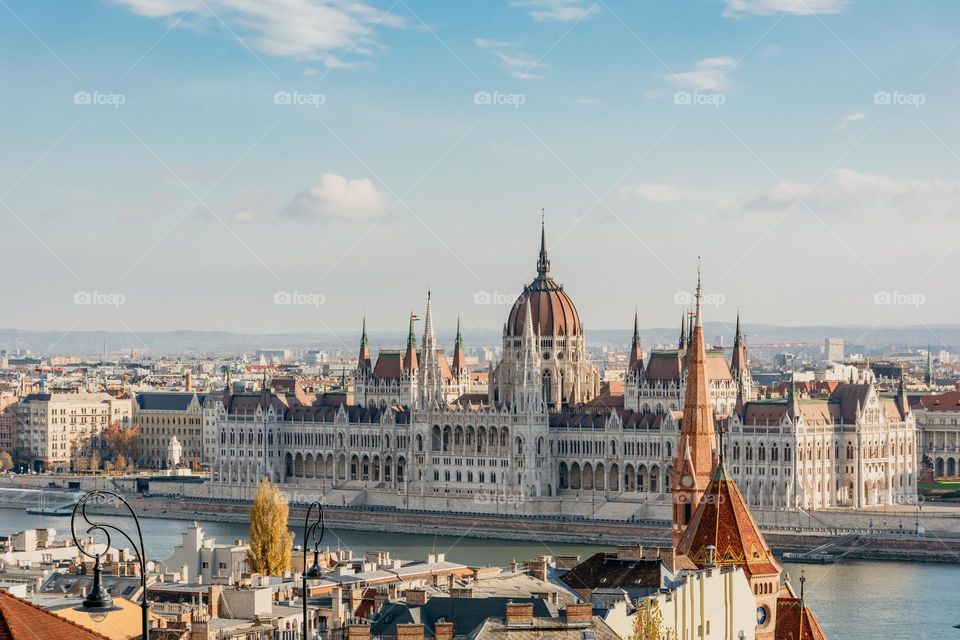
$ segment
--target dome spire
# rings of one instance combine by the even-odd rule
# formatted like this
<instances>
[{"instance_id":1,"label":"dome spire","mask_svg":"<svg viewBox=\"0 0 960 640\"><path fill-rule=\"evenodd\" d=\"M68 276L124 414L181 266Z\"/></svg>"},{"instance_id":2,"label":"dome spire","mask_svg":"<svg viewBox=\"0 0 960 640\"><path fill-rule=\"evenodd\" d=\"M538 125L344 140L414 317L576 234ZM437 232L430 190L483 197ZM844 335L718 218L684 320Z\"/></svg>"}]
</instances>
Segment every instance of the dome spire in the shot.
<instances>
[{"instance_id":1,"label":"dome spire","mask_svg":"<svg viewBox=\"0 0 960 640\"><path fill-rule=\"evenodd\" d=\"M539 277L544 277L549 273L550 267L550 263L546 249L545 238L545 234L544 209L541 209L541 239L540 250L537 265L537 269Z\"/></svg>"}]
</instances>

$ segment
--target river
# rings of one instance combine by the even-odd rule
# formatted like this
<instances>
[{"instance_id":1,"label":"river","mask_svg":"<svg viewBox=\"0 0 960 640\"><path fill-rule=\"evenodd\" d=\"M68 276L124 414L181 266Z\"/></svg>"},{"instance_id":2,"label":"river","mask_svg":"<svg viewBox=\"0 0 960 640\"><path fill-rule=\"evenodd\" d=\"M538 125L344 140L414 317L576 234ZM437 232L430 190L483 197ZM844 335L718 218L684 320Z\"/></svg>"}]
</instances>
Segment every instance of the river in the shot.
<instances>
[{"instance_id":1,"label":"river","mask_svg":"<svg viewBox=\"0 0 960 640\"><path fill-rule=\"evenodd\" d=\"M806 598L831 640L960 640L960 629L951 628L960 622L960 564L844 561L833 565L806 565ZM408 560L421 559L428 553L445 553L450 560L473 565L488 564L506 566L514 559L520 562L542 554L586 556L604 548L595 546L400 534L328 529L323 543L332 547L350 548L357 552L376 549L389 551L393 557ZM166 559L180 540L187 521L144 518L142 522L146 538L147 556L151 559ZM0 509L0 536L27 528L53 527L61 538L69 536L69 518L36 516L14 509ZM246 526L239 524L211 522L202 524L206 534L224 542L247 537ZM802 566L785 564L796 585Z\"/></svg>"}]
</instances>

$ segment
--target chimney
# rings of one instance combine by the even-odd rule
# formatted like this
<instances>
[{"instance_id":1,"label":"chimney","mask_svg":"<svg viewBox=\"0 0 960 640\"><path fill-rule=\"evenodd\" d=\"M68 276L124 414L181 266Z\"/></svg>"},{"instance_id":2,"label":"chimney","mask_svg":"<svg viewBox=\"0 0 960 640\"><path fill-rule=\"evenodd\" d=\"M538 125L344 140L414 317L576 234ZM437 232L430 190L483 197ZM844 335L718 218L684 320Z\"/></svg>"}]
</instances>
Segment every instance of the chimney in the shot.
<instances>
[{"instance_id":1,"label":"chimney","mask_svg":"<svg viewBox=\"0 0 960 640\"><path fill-rule=\"evenodd\" d=\"M185 373L184 380L185 391L189 392L193 392L192 381L192 371L188 369Z\"/></svg>"},{"instance_id":2,"label":"chimney","mask_svg":"<svg viewBox=\"0 0 960 640\"><path fill-rule=\"evenodd\" d=\"M405 623L405 624L396 624L396 640L424 640L424 626L421 624L413 624Z\"/></svg>"},{"instance_id":3,"label":"chimney","mask_svg":"<svg viewBox=\"0 0 960 640\"><path fill-rule=\"evenodd\" d=\"M421 606L426 604L428 598L427 593L424 589L408 589L405 593L405 597L408 604Z\"/></svg>"},{"instance_id":4,"label":"chimney","mask_svg":"<svg viewBox=\"0 0 960 640\"><path fill-rule=\"evenodd\" d=\"M371 636L371 630L369 625L359 622L351 622L347 627L347 640L370 640Z\"/></svg>"},{"instance_id":5,"label":"chimney","mask_svg":"<svg viewBox=\"0 0 960 640\"><path fill-rule=\"evenodd\" d=\"M454 626L452 622L441 622L437 621L434 626L434 636L435 640L454 640Z\"/></svg>"},{"instance_id":6,"label":"chimney","mask_svg":"<svg viewBox=\"0 0 960 640\"><path fill-rule=\"evenodd\" d=\"M508 626L532 625L533 621L533 604L528 602L520 603L508 602L506 605L505 619Z\"/></svg>"},{"instance_id":7,"label":"chimney","mask_svg":"<svg viewBox=\"0 0 960 640\"><path fill-rule=\"evenodd\" d=\"M211 618L219 618L219 601L223 588L221 585L210 585L208 588L208 607Z\"/></svg>"},{"instance_id":8,"label":"chimney","mask_svg":"<svg viewBox=\"0 0 960 640\"><path fill-rule=\"evenodd\" d=\"M591 622L593 615L593 608L591 603L580 603L578 604L568 604L563 611L564 618L568 624L573 623L578 623Z\"/></svg>"}]
</instances>

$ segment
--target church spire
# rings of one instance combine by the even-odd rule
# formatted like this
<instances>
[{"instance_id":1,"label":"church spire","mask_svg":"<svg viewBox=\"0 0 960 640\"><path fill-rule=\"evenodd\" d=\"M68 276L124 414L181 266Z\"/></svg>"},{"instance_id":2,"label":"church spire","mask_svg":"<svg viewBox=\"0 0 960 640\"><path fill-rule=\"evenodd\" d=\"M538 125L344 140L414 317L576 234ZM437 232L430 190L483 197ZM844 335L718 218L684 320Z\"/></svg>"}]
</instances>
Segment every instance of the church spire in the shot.
<instances>
[{"instance_id":1,"label":"church spire","mask_svg":"<svg viewBox=\"0 0 960 640\"><path fill-rule=\"evenodd\" d=\"M704 343L701 308L702 292L700 269L698 265L698 281L695 296L695 309L694 322L686 358L687 372L680 440L674 465L673 492L674 513L673 511L674 543L678 543L710 480L714 468L716 443L715 420L706 367L706 348Z\"/></svg>"},{"instance_id":2,"label":"church spire","mask_svg":"<svg viewBox=\"0 0 960 640\"><path fill-rule=\"evenodd\" d=\"M452 369L455 375L466 370L465 354L464 350L463 341L461 333L460 318L458 317L453 359L452 365Z\"/></svg>"},{"instance_id":3,"label":"church spire","mask_svg":"<svg viewBox=\"0 0 960 640\"><path fill-rule=\"evenodd\" d=\"M521 358L520 385L516 409L523 411L543 411L543 383L540 370L541 366L539 340L534 330L530 303L528 299L525 303L525 312L524 327L521 342Z\"/></svg>"},{"instance_id":4,"label":"church spire","mask_svg":"<svg viewBox=\"0 0 960 640\"><path fill-rule=\"evenodd\" d=\"M632 371L642 364L643 354L639 332L638 319L638 311L635 310L635 316L634 327L629 364L629 371Z\"/></svg>"},{"instance_id":5,"label":"church spire","mask_svg":"<svg viewBox=\"0 0 960 640\"><path fill-rule=\"evenodd\" d=\"M681 320L681 328L679 340L678 344L678 348L681 350L685 349L687 345L686 334L686 325L688 310L684 309L682 313Z\"/></svg>"},{"instance_id":6,"label":"church spire","mask_svg":"<svg viewBox=\"0 0 960 640\"><path fill-rule=\"evenodd\" d=\"M545 277L549 274L550 264L546 248L545 237L545 232L544 211L542 208L541 213L541 241L539 255L537 265L537 269L539 277Z\"/></svg>"},{"instance_id":7,"label":"church spire","mask_svg":"<svg viewBox=\"0 0 960 640\"><path fill-rule=\"evenodd\" d=\"M416 319L416 315L411 312L409 322L409 326L406 350L403 360L403 367L405 371L412 372L418 368L418 360L416 339L414 331L414 323Z\"/></svg>"},{"instance_id":8,"label":"church spire","mask_svg":"<svg viewBox=\"0 0 960 640\"><path fill-rule=\"evenodd\" d=\"M358 369L360 370L367 371L371 369L371 360L369 348L368 339L366 328L366 318L364 314L362 325L362 332L360 344L360 348L358 358Z\"/></svg>"}]
</instances>

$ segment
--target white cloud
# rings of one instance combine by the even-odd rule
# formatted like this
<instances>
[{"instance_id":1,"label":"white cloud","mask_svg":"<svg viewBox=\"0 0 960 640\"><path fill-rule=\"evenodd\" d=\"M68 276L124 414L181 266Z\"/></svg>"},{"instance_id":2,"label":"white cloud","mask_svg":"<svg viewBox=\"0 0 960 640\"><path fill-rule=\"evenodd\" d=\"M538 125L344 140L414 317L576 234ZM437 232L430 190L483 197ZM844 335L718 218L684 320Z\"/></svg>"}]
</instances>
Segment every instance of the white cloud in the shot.
<instances>
[{"instance_id":1,"label":"white cloud","mask_svg":"<svg viewBox=\"0 0 960 640\"><path fill-rule=\"evenodd\" d=\"M475 38L474 43L480 48L492 51L513 77L523 80L539 80L544 77L540 74L534 73L535 70L546 68L547 65L534 56L521 51L513 43L483 38Z\"/></svg>"},{"instance_id":2,"label":"white cloud","mask_svg":"<svg viewBox=\"0 0 960 640\"><path fill-rule=\"evenodd\" d=\"M546 21L569 22L575 22L599 11L599 5L597 1L583 0L514 0L511 4L515 7L525 8L529 10L529 14L535 21L542 22Z\"/></svg>"},{"instance_id":3,"label":"white cloud","mask_svg":"<svg viewBox=\"0 0 960 640\"><path fill-rule=\"evenodd\" d=\"M349 2L338 0L207 0L200 2L193 0L113 0L137 14L169 21L181 19L180 24L202 22L238 35L250 47L268 55L318 60L330 67L341 66L340 57L347 54L368 55L376 45L375 28L380 27L402 27L405 23L403 18L383 11L359 1Z\"/></svg>"},{"instance_id":4,"label":"white cloud","mask_svg":"<svg viewBox=\"0 0 960 640\"><path fill-rule=\"evenodd\" d=\"M796 15L834 14L845 11L851 0L725 0L726 5L724 15L728 17L733 17L746 14L763 15L770 15L782 13Z\"/></svg>"},{"instance_id":5,"label":"white cloud","mask_svg":"<svg viewBox=\"0 0 960 640\"><path fill-rule=\"evenodd\" d=\"M692 194L677 186L668 184L641 184L641 185L622 187L621 192L628 195L638 196L644 200L651 202L663 204L674 203L692 197Z\"/></svg>"},{"instance_id":6,"label":"white cloud","mask_svg":"<svg viewBox=\"0 0 960 640\"><path fill-rule=\"evenodd\" d=\"M862 112L854 112L844 116L839 123L835 129L839 130L847 129L852 122L864 120L866 118L866 114Z\"/></svg>"},{"instance_id":7,"label":"white cloud","mask_svg":"<svg viewBox=\"0 0 960 640\"><path fill-rule=\"evenodd\" d=\"M890 214L907 218L943 218L960 214L960 181L937 178L908 178L884 176L847 169L837 169L826 179L812 188L807 183L786 181L780 182L767 192L740 204L740 210L781 213L795 203L798 210L805 211L805 207L796 200L798 195L817 215L849 215L864 214L875 216Z\"/></svg>"},{"instance_id":8,"label":"white cloud","mask_svg":"<svg viewBox=\"0 0 960 640\"><path fill-rule=\"evenodd\" d=\"M585 105L598 105L603 103L599 99L593 98L578 98L574 100L576 104Z\"/></svg>"},{"instance_id":9,"label":"white cloud","mask_svg":"<svg viewBox=\"0 0 960 640\"><path fill-rule=\"evenodd\" d=\"M727 57L715 57L701 60L696 63L693 70L669 74L666 78L678 86L699 91L709 91L720 92L728 90L729 86L728 72L734 64L734 59Z\"/></svg>"},{"instance_id":10,"label":"white cloud","mask_svg":"<svg viewBox=\"0 0 960 640\"><path fill-rule=\"evenodd\" d=\"M318 185L298 192L284 208L283 213L288 216L323 220L332 219L361 220L373 218L384 212L386 206L384 198L369 179L348 179L336 174L323 174Z\"/></svg>"}]
</instances>

